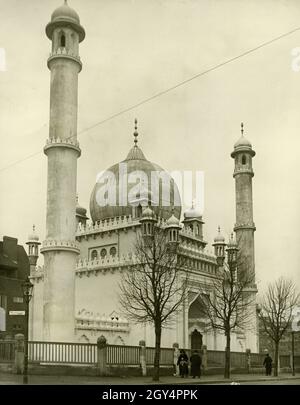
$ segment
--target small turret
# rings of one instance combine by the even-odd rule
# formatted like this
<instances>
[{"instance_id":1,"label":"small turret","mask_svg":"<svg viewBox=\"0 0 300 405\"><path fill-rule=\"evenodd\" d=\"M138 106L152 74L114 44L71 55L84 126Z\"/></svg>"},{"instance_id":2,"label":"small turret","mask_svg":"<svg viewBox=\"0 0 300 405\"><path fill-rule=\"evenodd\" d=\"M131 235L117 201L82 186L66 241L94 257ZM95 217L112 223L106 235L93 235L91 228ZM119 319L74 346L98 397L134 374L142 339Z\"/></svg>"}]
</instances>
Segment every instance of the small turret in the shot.
<instances>
[{"instance_id":1,"label":"small turret","mask_svg":"<svg viewBox=\"0 0 300 405\"><path fill-rule=\"evenodd\" d=\"M179 219L175 217L174 212L174 208L172 211L172 214L166 222L165 230L167 231L168 235L168 240L170 244L173 244L177 246L179 242L179 231L181 228Z\"/></svg>"},{"instance_id":2,"label":"small turret","mask_svg":"<svg viewBox=\"0 0 300 405\"><path fill-rule=\"evenodd\" d=\"M187 209L184 213L184 220L182 221L186 229L190 229L196 237L202 240L203 240L203 226L204 222L202 218L202 212L198 209L194 207L194 203L193 203L191 208Z\"/></svg>"},{"instance_id":3,"label":"small turret","mask_svg":"<svg viewBox=\"0 0 300 405\"><path fill-rule=\"evenodd\" d=\"M142 212L142 216L141 217L140 222L142 225L142 231L143 237L152 237L154 233L154 227L157 220L153 211L150 206L149 204Z\"/></svg>"},{"instance_id":4,"label":"small turret","mask_svg":"<svg viewBox=\"0 0 300 405\"><path fill-rule=\"evenodd\" d=\"M35 229L35 225L33 225L33 231L32 233L28 235L28 240L26 243L28 246L28 254L30 265L30 273L35 270L37 263L37 262L39 255L39 245L41 244L39 241L39 237L36 232Z\"/></svg>"},{"instance_id":5,"label":"small turret","mask_svg":"<svg viewBox=\"0 0 300 405\"><path fill-rule=\"evenodd\" d=\"M217 258L217 262L219 266L223 266L225 258L225 247L226 245L224 236L222 235L220 229L220 225L218 228L218 234L214 239L214 243L211 245L214 246L215 255Z\"/></svg>"},{"instance_id":6,"label":"small turret","mask_svg":"<svg viewBox=\"0 0 300 405\"><path fill-rule=\"evenodd\" d=\"M237 254L239 249L233 233L231 233L231 236L229 242L228 241L226 252L227 250L227 255L228 265L231 266L236 266L237 262Z\"/></svg>"}]
</instances>

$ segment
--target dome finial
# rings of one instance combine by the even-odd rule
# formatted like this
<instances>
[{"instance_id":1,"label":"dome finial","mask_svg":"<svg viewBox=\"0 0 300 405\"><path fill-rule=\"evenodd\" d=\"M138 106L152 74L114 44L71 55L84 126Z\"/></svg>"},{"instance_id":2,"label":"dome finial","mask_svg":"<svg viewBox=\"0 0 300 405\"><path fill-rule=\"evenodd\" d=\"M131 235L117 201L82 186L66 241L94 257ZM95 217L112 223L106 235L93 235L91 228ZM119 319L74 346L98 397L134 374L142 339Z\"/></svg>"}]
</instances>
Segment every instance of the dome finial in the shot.
<instances>
[{"instance_id":1,"label":"dome finial","mask_svg":"<svg viewBox=\"0 0 300 405\"><path fill-rule=\"evenodd\" d=\"M137 124L138 122L136 118L135 119L134 123L135 123L134 139L134 146L137 147L138 140L137 137L138 137Z\"/></svg>"},{"instance_id":2,"label":"dome finial","mask_svg":"<svg viewBox=\"0 0 300 405\"><path fill-rule=\"evenodd\" d=\"M244 131L244 124L242 121L241 126L241 133L243 137Z\"/></svg>"},{"instance_id":3,"label":"dome finial","mask_svg":"<svg viewBox=\"0 0 300 405\"><path fill-rule=\"evenodd\" d=\"M220 224L218 227L218 232L220 235Z\"/></svg>"},{"instance_id":4,"label":"dome finial","mask_svg":"<svg viewBox=\"0 0 300 405\"><path fill-rule=\"evenodd\" d=\"M76 194L76 201L77 205L79 201L79 197L77 192Z\"/></svg>"}]
</instances>

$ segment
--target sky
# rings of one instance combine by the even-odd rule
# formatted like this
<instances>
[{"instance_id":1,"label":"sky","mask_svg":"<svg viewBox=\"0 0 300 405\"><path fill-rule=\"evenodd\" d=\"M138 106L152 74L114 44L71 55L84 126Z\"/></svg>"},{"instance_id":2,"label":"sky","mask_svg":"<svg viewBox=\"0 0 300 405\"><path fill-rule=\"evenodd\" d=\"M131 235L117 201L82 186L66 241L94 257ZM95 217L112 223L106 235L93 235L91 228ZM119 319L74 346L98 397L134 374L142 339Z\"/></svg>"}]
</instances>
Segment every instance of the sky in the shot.
<instances>
[{"instance_id":1,"label":"sky","mask_svg":"<svg viewBox=\"0 0 300 405\"><path fill-rule=\"evenodd\" d=\"M139 122L139 144L147 158L169 171L178 170L203 171L205 176L204 236L211 245L219 224L228 238L235 223L235 200L232 152L234 144L240 135L240 123L244 122L245 135L251 142L256 153L253 163L255 174L253 181L257 286L262 289L271 281L281 276L292 278L300 288L300 217L300 172L298 168L300 141L300 72L292 68L292 50L300 46L300 30L271 43L133 109L101 124L96 124L158 93L275 38L300 27L300 1L294 0L69 0L68 4L76 10L86 31L86 39L79 45L83 68L79 77L78 138L83 153L78 163L78 191L80 204L88 208L90 195L99 172L124 159L133 143L133 122L136 117ZM54 9L62 4L62 0L0 0L0 56L5 54L5 69L0 68L0 235L14 236L24 245L34 223L42 241L45 237L47 160L42 151L48 135L50 74L46 64L51 44L44 32Z\"/></svg>"}]
</instances>

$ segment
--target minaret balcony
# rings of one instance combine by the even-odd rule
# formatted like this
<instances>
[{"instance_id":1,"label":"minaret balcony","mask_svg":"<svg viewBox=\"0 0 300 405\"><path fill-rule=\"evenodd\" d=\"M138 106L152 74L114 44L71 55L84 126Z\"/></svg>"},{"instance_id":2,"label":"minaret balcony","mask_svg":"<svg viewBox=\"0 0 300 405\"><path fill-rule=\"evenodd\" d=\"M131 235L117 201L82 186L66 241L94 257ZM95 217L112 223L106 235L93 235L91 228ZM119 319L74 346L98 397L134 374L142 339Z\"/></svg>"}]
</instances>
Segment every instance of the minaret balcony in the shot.
<instances>
[{"instance_id":1,"label":"minaret balcony","mask_svg":"<svg viewBox=\"0 0 300 405\"><path fill-rule=\"evenodd\" d=\"M79 146L79 142L75 139L75 140L71 138L62 139L60 138L51 138L46 140L46 145L44 148L44 152L47 156L47 153L46 152L51 148L56 147L60 147L69 148L74 150L77 151L79 157L81 154L81 150Z\"/></svg>"},{"instance_id":2,"label":"minaret balcony","mask_svg":"<svg viewBox=\"0 0 300 405\"><path fill-rule=\"evenodd\" d=\"M252 168L236 167L234 171L233 177L237 176L235 175L244 174L249 174L252 178L254 175L254 173Z\"/></svg>"},{"instance_id":3,"label":"minaret balcony","mask_svg":"<svg viewBox=\"0 0 300 405\"><path fill-rule=\"evenodd\" d=\"M50 70L50 62L58 58L62 58L71 60L79 64L80 68L79 72L80 71L82 70L82 63L79 55L74 54L71 50L66 50L66 48L59 48L55 51L51 52L47 61L47 65Z\"/></svg>"},{"instance_id":4,"label":"minaret balcony","mask_svg":"<svg viewBox=\"0 0 300 405\"><path fill-rule=\"evenodd\" d=\"M253 230L255 231L256 229L254 222L250 222L248 223L244 223L238 224L236 223L234 227L234 231L241 230L243 229L248 230L248 229Z\"/></svg>"},{"instance_id":5,"label":"minaret balcony","mask_svg":"<svg viewBox=\"0 0 300 405\"><path fill-rule=\"evenodd\" d=\"M42 245L41 251L39 252L44 253L48 251L70 251L79 254L80 252L79 246L78 246L77 242L73 241L68 241L52 240L48 239L50 240L45 240Z\"/></svg>"}]
</instances>

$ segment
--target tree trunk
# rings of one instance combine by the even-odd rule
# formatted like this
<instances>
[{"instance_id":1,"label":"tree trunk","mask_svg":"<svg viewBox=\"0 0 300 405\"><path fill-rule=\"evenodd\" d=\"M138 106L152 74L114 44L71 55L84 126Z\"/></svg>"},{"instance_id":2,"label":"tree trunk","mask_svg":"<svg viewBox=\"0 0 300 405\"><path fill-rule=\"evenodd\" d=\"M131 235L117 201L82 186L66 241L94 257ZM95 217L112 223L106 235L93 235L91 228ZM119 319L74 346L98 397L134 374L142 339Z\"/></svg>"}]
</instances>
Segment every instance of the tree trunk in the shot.
<instances>
[{"instance_id":1,"label":"tree trunk","mask_svg":"<svg viewBox=\"0 0 300 405\"><path fill-rule=\"evenodd\" d=\"M226 340L225 357L225 365L224 374L224 378L230 378L230 342L231 338L230 335L230 331L226 332Z\"/></svg>"},{"instance_id":2,"label":"tree trunk","mask_svg":"<svg viewBox=\"0 0 300 405\"><path fill-rule=\"evenodd\" d=\"M279 342L275 342L275 351L274 358L275 356L274 361L274 376L278 377L278 365L279 349Z\"/></svg>"},{"instance_id":3,"label":"tree trunk","mask_svg":"<svg viewBox=\"0 0 300 405\"><path fill-rule=\"evenodd\" d=\"M156 325L155 328L155 349L154 364L154 368L153 381L159 381L160 363L160 355L161 335L161 325Z\"/></svg>"}]
</instances>

